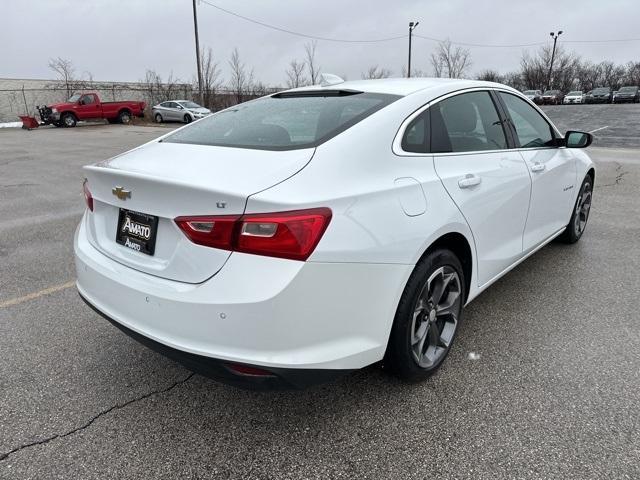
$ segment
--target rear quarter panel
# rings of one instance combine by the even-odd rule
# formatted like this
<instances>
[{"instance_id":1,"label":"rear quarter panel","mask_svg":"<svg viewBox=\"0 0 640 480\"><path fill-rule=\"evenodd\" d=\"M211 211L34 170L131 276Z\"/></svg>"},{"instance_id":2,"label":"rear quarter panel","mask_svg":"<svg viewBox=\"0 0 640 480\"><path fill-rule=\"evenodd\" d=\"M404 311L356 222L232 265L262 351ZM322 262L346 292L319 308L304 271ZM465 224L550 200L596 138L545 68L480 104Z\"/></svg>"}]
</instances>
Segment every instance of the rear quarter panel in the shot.
<instances>
[{"instance_id":1,"label":"rear quarter panel","mask_svg":"<svg viewBox=\"0 0 640 480\"><path fill-rule=\"evenodd\" d=\"M428 247L438 238L446 233L457 232L465 236L474 252L472 235L464 219L448 195L435 171L432 156L397 156L392 150L393 140L403 120L434 96L415 94L397 101L318 147L312 160L303 170L279 184L249 197L246 212L251 213L326 206L332 209L333 215L330 225L309 261L322 262L387 263L415 265ZM404 194L412 195L415 184L395 181L404 178L416 179L423 191L425 204L424 213L409 217L400 201Z\"/></svg>"}]
</instances>

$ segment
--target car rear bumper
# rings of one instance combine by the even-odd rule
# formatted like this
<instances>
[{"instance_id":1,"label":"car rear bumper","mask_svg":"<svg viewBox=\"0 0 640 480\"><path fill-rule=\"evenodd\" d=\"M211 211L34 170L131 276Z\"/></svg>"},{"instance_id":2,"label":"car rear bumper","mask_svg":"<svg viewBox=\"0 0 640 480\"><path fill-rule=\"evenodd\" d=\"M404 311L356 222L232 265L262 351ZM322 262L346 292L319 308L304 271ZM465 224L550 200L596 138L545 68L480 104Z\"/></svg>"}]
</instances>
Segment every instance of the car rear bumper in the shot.
<instances>
[{"instance_id":1,"label":"car rear bumper","mask_svg":"<svg viewBox=\"0 0 640 480\"><path fill-rule=\"evenodd\" d=\"M176 350L188 358L203 358L196 363L212 366L229 362L263 367L275 371L282 369L319 370L351 370L361 368L382 359L399 299L413 265L304 262L233 253L221 271L201 284L190 284L163 279L138 271L114 261L97 250L87 241L84 218L76 232L74 244L78 292L92 307L118 325L167 348L179 360ZM327 378L326 372L315 376ZM297 385L298 380L288 382Z\"/></svg>"},{"instance_id":2,"label":"car rear bumper","mask_svg":"<svg viewBox=\"0 0 640 480\"><path fill-rule=\"evenodd\" d=\"M99 310L80 294L81 299L92 309L127 335L147 347L179 363L194 372L232 386L250 390L278 390L301 389L333 380L351 371L347 369L295 369L264 367L259 368L270 375L233 371L234 364L210 357L190 353L165 345L128 328Z\"/></svg>"}]
</instances>

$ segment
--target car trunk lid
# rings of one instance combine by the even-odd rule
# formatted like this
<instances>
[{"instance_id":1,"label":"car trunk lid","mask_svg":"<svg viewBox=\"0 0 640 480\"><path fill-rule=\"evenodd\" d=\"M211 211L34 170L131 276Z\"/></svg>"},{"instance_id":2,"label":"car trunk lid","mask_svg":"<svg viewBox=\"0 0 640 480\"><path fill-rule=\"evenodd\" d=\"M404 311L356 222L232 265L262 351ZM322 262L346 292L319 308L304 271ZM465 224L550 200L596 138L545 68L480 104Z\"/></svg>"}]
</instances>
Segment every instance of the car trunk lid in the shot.
<instances>
[{"instance_id":1,"label":"car trunk lid","mask_svg":"<svg viewBox=\"0 0 640 480\"><path fill-rule=\"evenodd\" d=\"M164 278L191 283L199 283L216 274L223 266L229 256L229 251L202 246L192 243L176 225L174 219L179 216L216 215L240 215L244 212L247 198L251 195L279 183L302 169L312 157L314 149L275 151L155 142L109 160L85 168L89 189L93 198L94 210L88 214L89 241L102 253L119 262L141 271ZM138 222L156 217L155 246L151 255L117 242L117 231L121 233L127 218Z\"/></svg>"}]
</instances>

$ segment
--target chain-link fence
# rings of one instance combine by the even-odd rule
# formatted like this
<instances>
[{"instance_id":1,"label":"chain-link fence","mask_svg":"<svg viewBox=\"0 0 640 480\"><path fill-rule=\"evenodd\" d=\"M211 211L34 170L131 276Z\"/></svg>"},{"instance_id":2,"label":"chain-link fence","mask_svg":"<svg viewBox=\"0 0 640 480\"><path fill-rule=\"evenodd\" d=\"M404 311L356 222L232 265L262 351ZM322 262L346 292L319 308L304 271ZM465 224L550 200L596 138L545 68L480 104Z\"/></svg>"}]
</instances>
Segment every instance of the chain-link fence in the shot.
<instances>
[{"instance_id":1,"label":"chain-link fence","mask_svg":"<svg viewBox=\"0 0 640 480\"><path fill-rule=\"evenodd\" d=\"M27 114L33 116L37 116L36 105L47 105L63 102L73 93L78 91L85 92L89 91L98 93L103 102L132 100L145 101L147 105L145 112L147 118L151 118L150 112L153 106L164 101L181 99L194 101L199 103L199 92L190 84L179 83L167 84L148 83L84 82L75 82L68 84L61 82L53 81L0 79L0 122L10 122L17 121L19 115ZM203 92L203 105L215 111L270 93L274 93L278 89L262 88L239 93L229 89L219 89Z\"/></svg>"}]
</instances>

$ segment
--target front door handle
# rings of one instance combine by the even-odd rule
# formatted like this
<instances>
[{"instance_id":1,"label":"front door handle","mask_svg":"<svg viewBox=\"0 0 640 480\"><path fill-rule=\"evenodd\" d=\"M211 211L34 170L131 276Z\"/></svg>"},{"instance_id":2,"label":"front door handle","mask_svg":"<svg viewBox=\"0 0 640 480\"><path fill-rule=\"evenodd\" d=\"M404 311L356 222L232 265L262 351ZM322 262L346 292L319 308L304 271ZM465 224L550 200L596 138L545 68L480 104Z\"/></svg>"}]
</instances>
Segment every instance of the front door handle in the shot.
<instances>
[{"instance_id":1,"label":"front door handle","mask_svg":"<svg viewBox=\"0 0 640 480\"><path fill-rule=\"evenodd\" d=\"M463 189L472 187L480 184L481 182L481 177L476 176L471 174L467 174L464 178L458 181L459 188Z\"/></svg>"},{"instance_id":2,"label":"front door handle","mask_svg":"<svg viewBox=\"0 0 640 480\"><path fill-rule=\"evenodd\" d=\"M544 171L546 167L545 164L541 163L536 163L531 166L531 171L534 172L540 172Z\"/></svg>"}]
</instances>

